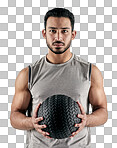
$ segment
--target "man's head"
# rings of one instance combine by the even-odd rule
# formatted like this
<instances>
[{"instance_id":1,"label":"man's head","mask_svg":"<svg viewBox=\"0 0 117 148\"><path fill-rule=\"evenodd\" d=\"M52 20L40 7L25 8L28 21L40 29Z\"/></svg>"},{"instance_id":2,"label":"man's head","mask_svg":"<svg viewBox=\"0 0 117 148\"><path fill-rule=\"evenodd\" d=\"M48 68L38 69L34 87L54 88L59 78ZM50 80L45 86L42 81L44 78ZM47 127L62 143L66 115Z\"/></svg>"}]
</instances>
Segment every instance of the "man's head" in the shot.
<instances>
[{"instance_id":1,"label":"man's head","mask_svg":"<svg viewBox=\"0 0 117 148\"><path fill-rule=\"evenodd\" d=\"M74 17L72 13L68 10L63 8L55 8L53 9L48 11L45 16L44 19L45 30L44 28L42 32L44 39L45 37L46 41L48 47L52 52L56 54L60 54L64 53L68 48L69 50L70 44L71 46L71 42L75 37L76 33L77 32L73 30L74 28Z\"/></svg>"},{"instance_id":2,"label":"man's head","mask_svg":"<svg viewBox=\"0 0 117 148\"><path fill-rule=\"evenodd\" d=\"M74 26L75 20L73 13L71 13L68 9L62 8L55 8L53 9L48 11L45 16L44 19L44 26L46 31L47 18L48 19L50 17L60 17L58 18L62 17L69 18L69 19L71 23L72 31L74 30Z\"/></svg>"}]
</instances>

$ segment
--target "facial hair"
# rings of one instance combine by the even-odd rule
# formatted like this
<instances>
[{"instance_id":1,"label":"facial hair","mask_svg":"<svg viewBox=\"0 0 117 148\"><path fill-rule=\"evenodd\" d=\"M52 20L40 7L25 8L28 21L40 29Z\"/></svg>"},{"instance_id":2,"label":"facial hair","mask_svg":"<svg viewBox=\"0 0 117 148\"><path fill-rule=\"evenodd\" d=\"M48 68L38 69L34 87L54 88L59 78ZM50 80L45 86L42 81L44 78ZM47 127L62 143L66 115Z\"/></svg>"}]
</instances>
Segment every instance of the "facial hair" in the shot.
<instances>
[{"instance_id":1,"label":"facial hair","mask_svg":"<svg viewBox=\"0 0 117 148\"><path fill-rule=\"evenodd\" d=\"M53 49L47 41L47 40L46 38L46 43L48 48L54 53L57 54L62 54L70 47L71 43L72 40L70 40L66 47L65 47L63 51L60 51L59 49L63 48L61 47L55 47L55 49L58 49L58 51L54 51Z\"/></svg>"}]
</instances>

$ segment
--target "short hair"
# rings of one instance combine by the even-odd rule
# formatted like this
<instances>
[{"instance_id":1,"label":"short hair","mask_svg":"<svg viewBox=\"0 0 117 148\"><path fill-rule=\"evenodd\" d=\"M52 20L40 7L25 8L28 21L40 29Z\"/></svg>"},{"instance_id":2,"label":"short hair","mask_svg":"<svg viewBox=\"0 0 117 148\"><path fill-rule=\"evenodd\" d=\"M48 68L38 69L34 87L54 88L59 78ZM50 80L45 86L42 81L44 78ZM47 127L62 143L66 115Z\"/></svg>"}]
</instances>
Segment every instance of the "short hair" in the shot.
<instances>
[{"instance_id":1,"label":"short hair","mask_svg":"<svg viewBox=\"0 0 117 148\"><path fill-rule=\"evenodd\" d=\"M75 20L73 13L68 10L69 9L61 8L54 8L50 10L49 10L46 14L44 18L44 26L46 31L47 18L48 19L50 17L65 17L70 19L72 31L74 30L74 26Z\"/></svg>"}]
</instances>

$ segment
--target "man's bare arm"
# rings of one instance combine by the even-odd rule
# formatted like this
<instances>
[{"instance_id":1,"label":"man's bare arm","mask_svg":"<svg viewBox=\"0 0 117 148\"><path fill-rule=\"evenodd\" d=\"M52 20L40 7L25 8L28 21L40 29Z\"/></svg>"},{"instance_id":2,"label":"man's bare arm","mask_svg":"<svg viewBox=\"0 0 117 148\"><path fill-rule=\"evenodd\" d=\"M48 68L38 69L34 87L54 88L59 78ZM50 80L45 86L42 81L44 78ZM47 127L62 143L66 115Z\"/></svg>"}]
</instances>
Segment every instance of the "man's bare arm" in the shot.
<instances>
[{"instance_id":1,"label":"man's bare arm","mask_svg":"<svg viewBox=\"0 0 117 148\"><path fill-rule=\"evenodd\" d=\"M87 114L87 119L86 126L92 127L97 126L104 124L107 120L108 119L107 104L106 96L104 91L103 82L103 78L100 71L99 70L95 65L92 65L91 83L91 85L89 93L89 100L92 106L93 111L92 114L88 115Z\"/></svg>"},{"instance_id":2,"label":"man's bare arm","mask_svg":"<svg viewBox=\"0 0 117 148\"><path fill-rule=\"evenodd\" d=\"M11 107L11 113L10 117L11 125L15 128L23 130L29 130L34 128L31 120L31 117L26 117L26 115L25 114L29 104L31 96L29 91L28 88L28 68L24 68L19 74L17 77L16 81L15 82L15 93Z\"/></svg>"},{"instance_id":3,"label":"man's bare arm","mask_svg":"<svg viewBox=\"0 0 117 148\"><path fill-rule=\"evenodd\" d=\"M46 128L46 125L39 125L38 122L44 119L40 117L37 117L37 112L40 105L41 104L38 104L33 113L32 117L27 117L26 115L26 111L28 107L30 102L31 96L30 92L28 88L28 68L24 68L19 74L16 80L15 85L15 93L11 107L11 113L10 118L11 124L14 128L22 130L29 130L36 129L37 131L38 132L47 138L49 138L50 140L49 133L47 132L45 132L41 129Z\"/></svg>"},{"instance_id":4,"label":"man's bare arm","mask_svg":"<svg viewBox=\"0 0 117 148\"><path fill-rule=\"evenodd\" d=\"M78 114L78 117L82 119L82 122L78 124L75 124L75 127L79 127L79 129L75 132L72 133L72 136L69 136L72 138L73 137L81 131L85 126L89 127L93 127L98 126L103 124L107 121L108 117L107 106L107 102L106 97L104 92L103 83L103 79L101 73L98 68L94 65L92 65L91 81L91 85L89 93L89 100L92 106L93 110L93 112L91 114L87 115L86 114L84 109L82 105L78 102L77 102L80 108L81 112L81 114Z\"/></svg>"}]
</instances>

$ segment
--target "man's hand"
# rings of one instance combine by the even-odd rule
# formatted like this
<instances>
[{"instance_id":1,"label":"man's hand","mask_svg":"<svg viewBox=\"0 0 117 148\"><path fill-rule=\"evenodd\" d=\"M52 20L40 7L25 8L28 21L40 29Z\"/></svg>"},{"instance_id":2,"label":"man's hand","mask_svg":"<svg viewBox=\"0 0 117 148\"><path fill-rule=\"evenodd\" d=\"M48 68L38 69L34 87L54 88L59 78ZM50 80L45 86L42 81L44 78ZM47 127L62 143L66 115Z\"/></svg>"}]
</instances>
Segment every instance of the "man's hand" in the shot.
<instances>
[{"instance_id":1,"label":"man's hand","mask_svg":"<svg viewBox=\"0 0 117 148\"><path fill-rule=\"evenodd\" d=\"M75 124L75 127L79 127L79 129L75 132L72 133L72 136L69 137L72 138L73 137L80 132L86 125L87 120L87 116L82 105L78 102L76 103L78 104L81 111L81 114L78 114L77 117L81 118L81 123L77 124Z\"/></svg>"},{"instance_id":2,"label":"man's hand","mask_svg":"<svg viewBox=\"0 0 117 148\"><path fill-rule=\"evenodd\" d=\"M43 130L40 129L46 128L46 125L39 125L38 122L44 119L42 118L44 117L38 117L37 119L37 112L41 104L41 103L35 108L32 118L32 122L34 127L37 131L37 132L41 133L44 137L51 139L48 135L50 134L48 132L44 132Z\"/></svg>"}]
</instances>

